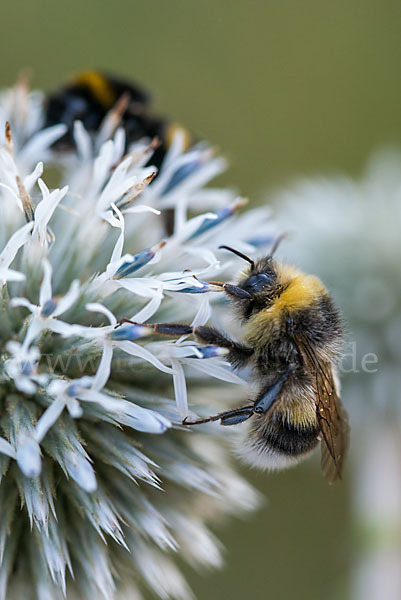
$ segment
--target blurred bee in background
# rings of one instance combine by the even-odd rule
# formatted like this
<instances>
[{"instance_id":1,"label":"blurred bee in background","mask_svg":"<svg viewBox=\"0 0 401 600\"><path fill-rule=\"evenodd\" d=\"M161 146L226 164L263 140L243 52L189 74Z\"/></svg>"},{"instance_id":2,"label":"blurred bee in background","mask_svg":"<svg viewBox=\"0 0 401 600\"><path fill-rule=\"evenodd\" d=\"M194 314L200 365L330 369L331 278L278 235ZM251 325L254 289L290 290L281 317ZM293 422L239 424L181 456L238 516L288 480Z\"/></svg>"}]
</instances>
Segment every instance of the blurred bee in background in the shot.
<instances>
[{"instance_id":1,"label":"blurred bee in background","mask_svg":"<svg viewBox=\"0 0 401 600\"><path fill-rule=\"evenodd\" d=\"M185 418L184 425L198 425L216 420L225 426L237 425L249 420L249 428L239 450L242 457L249 465L268 470L282 469L295 464L309 455L321 441L321 469L330 483L341 477L348 445L349 429L346 413L340 401L336 367L342 347L343 331L340 315L323 284L315 276L304 274L295 267L272 260L277 242L270 255L255 261L233 248L221 246L246 260L250 265L240 277L238 284L210 282L221 287L232 303L236 313L245 326L243 340L240 344L214 328L203 326L192 327L180 324L150 324L155 334L174 335L193 334L199 343L226 349L226 358L234 368L251 365L258 388L255 398L242 407L229 410L207 418L193 421Z\"/></svg>"},{"instance_id":2,"label":"blurred bee in background","mask_svg":"<svg viewBox=\"0 0 401 600\"><path fill-rule=\"evenodd\" d=\"M118 124L125 130L125 150L127 151L132 143L147 137L154 150L145 166L155 166L159 171L176 132L180 129L184 134L184 149L188 150L195 141L186 129L161 117L155 116L151 111L151 96L140 87L126 80L95 70L88 70L77 73L70 81L47 97L45 107L45 127L63 123L67 125L67 132L53 144L53 148L58 151L69 150L75 146L73 131L74 122L80 120L89 133L98 133L107 116L114 110L118 116ZM167 235L172 235L174 228L174 210L166 209L162 212ZM180 172L173 174L165 192L177 185L185 175L188 168L183 167Z\"/></svg>"},{"instance_id":3,"label":"blurred bee in background","mask_svg":"<svg viewBox=\"0 0 401 600\"><path fill-rule=\"evenodd\" d=\"M47 97L45 109L45 127L63 123L67 125L68 129L65 135L54 143L54 147L59 150L68 149L74 146L73 125L76 120L81 121L88 132L93 133L99 130L107 114L116 107L120 113L121 125L124 129L126 136L126 149L134 142L144 138L157 139L154 152L149 163L159 169L179 125L174 124L163 118L155 116L150 112L151 106L151 96L141 88L130 82L95 70L87 70L77 74L62 87ZM186 133L188 146L190 136Z\"/></svg>"}]
</instances>

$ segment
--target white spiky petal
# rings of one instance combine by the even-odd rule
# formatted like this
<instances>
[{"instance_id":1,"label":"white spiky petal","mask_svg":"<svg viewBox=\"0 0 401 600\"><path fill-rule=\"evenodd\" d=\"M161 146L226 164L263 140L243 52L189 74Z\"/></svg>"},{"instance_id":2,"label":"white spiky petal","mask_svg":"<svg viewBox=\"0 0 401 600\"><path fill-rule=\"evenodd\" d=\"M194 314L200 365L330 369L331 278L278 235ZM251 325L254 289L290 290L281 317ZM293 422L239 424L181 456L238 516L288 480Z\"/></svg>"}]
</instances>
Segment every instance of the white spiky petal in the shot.
<instances>
[{"instance_id":1,"label":"white spiky petal","mask_svg":"<svg viewBox=\"0 0 401 600\"><path fill-rule=\"evenodd\" d=\"M221 348L202 348L190 338L156 340L147 326L125 324L115 329L122 316L142 322L226 323L226 303L209 279L233 277L240 261L218 250L219 243L228 243L253 255L267 249L276 235L265 209L239 214L244 203L227 190L203 187L224 168L224 161L202 144L184 152L184 139L179 131L154 182L155 169L148 165L152 150L149 140L137 141L125 155L125 135L109 118L97 136L90 136L79 121L74 125L75 150L59 155L51 146L66 131L64 124L43 131L42 96L20 84L0 94L0 284L1 288L0 335L0 599L57 600L67 593L68 597L113 599L140 596L135 583L144 584L162 598L191 598L191 592L172 560L172 552L179 553L191 564L221 565L219 545L207 528L208 518L254 508L258 499L253 489L235 473L224 445L223 429L215 425L189 431L180 425L192 396L205 399L196 409L204 413L218 409L219 381L232 390L245 382L232 371ZM60 172L60 188L48 189L46 169L48 162ZM165 210L174 210L174 231L167 235L164 216ZM238 387L238 398L246 391Z\"/></svg>"}]
</instances>

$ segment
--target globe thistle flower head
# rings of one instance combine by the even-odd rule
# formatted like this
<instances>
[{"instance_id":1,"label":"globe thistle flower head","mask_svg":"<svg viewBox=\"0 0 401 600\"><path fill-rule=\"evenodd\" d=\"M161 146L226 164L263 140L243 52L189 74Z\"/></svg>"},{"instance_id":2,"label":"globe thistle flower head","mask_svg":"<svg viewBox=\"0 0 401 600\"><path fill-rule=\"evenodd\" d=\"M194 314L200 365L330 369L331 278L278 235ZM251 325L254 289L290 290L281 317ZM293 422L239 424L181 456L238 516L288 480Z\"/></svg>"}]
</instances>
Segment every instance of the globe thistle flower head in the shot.
<instances>
[{"instance_id":1,"label":"globe thistle flower head","mask_svg":"<svg viewBox=\"0 0 401 600\"><path fill-rule=\"evenodd\" d=\"M200 412L207 413L224 393L243 395L244 380L232 371L219 348L199 345L187 337L156 339L145 322L218 323L226 319L227 306L211 279L233 277L238 261L217 249L224 241L253 256L267 249L276 236L267 209L239 212L245 203L230 191L205 186L225 167L224 162L202 143L184 151L184 136L178 132L156 178L156 169L148 165L154 146L151 140L139 140L125 153L124 131L118 127L118 114L113 110L98 133L90 136L79 121L74 126L75 150L57 154L51 147L66 131L62 124L43 130L43 97L20 83L0 96L0 126L4 130L0 150L0 197L2 216L0 227L1 343L0 380L0 599L19 597L46 600L68 597L109 599L140 594L135 588L145 585L162 598L191 598L191 591L173 561L176 553L194 566L218 566L222 563L220 545L206 526L225 514L237 514L257 506L258 494L236 473L224 444L227 432L215 424L191 431L180 425L189 412L188 393ZM53 190L46 182L45 163L59 174L60 186ZM166 232L166 210L174 214L173 232ZM116 327L123 316L135 321Z\"/></svg>"}]
</instances>

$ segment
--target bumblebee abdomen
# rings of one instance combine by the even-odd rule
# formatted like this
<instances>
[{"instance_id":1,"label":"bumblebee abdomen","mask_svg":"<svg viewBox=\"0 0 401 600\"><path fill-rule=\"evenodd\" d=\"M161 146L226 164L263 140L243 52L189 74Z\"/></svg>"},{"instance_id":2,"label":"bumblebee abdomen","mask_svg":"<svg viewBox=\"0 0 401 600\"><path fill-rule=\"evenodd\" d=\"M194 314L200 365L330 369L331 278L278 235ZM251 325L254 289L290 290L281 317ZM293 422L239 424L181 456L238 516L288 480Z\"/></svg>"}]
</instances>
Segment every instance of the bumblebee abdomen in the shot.
<instances>
[{"instance_id":1,"label":"bumblebee abdomen","mask_svg":"<svg viewBox=\"0 0 401 600\"><path fill-rule=\"evenodd\" d=\"M316 446L319 429L317 423L315 427L300 428L294 427L286 423L280 423L279 425L275 424L271 424L263 433L261 438L266 447L278 452L291 456L295 456L304 454L310 451Z\"/></svg>"},{"instance_id":2,"label":"bumblebee abdomen","mask_svg":"<svg viewBox=\"0 0 401 600\"><path fill-rule=\"evenodd\" d=\"M319 442L318 434L320 430L317 422L313 425L301 428L293 427L286 423L273 419L267 421L262 417L255 417L239 449L241 458L248 464L266 470L274 470L292 466L312 452Z\"/></svg>"}]
</instances>

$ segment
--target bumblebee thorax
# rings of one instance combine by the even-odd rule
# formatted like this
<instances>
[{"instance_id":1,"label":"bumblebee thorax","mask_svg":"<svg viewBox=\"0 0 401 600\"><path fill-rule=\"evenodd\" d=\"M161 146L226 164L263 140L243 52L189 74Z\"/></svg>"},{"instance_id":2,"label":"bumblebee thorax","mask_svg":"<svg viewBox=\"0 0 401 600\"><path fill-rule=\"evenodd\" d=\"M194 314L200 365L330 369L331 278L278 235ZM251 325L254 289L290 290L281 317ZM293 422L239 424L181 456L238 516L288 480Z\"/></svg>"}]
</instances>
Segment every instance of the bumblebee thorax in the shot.
<instances>
[{"instance_id":1,"label":"bumblebee thorax","mask_svg":"<svg viewBox=\"0 0 401 600\"><path fill-rule=\"evenodd\" d=\"M299 273L287 282L283 282L281 292L274 300L271 306L267 310L273 315L285 311L291 313L295 311L306 309L315 305L322 295L326 296L327 294L325 287L318 278L312 275L307 275Z\"/></svg>"}]
</instances>

